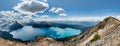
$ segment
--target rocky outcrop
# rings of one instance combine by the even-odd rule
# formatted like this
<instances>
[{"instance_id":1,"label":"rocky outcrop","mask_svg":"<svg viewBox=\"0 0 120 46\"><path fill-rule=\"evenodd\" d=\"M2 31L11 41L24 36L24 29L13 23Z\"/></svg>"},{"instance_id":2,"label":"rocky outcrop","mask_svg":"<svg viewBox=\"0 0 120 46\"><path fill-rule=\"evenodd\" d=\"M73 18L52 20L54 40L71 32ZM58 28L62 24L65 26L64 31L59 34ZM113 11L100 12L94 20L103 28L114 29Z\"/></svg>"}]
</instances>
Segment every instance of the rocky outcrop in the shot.
<instances>
[{"instance_id":1,"label":"rocky outcrop","mask_svg":"<svg viewBox=\"0 0 120 46\"><path fill-rule=\"evenodd\" d=\"M42 37L37 37L35 41L28 44L26 45L37 46L63 46L62 42L57 41L54 39L49 37L41 36Z\"/></svg>"},{"instance_id":2,"label":"rocky outcrop","mask_svg":"<svg viewBox=\"0 0 120 46\"><path fill-rule=\"evenodd\" d=\"M26 44L24 43L13 40L2 38L0 38L0 46L26 46Z\"/></svg>"}]
</instances>

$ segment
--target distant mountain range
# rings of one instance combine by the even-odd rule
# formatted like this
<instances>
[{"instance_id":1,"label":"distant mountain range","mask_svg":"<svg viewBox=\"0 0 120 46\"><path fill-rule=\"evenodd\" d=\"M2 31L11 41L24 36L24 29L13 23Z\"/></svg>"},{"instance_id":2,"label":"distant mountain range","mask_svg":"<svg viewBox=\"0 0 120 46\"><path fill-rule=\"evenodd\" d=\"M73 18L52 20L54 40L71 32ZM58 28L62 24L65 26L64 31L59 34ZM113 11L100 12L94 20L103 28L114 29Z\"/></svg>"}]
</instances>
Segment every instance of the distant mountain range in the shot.
<instances>
[{"instance_id":1,"label":"distant mountain range","mask_svg":"<svg viewBox=\"0 0 120 46\"><path fill-rule=\"evenodd\" d=\"M49 27L57 27L64 28L69 27L70 28L79 29L83 31L83 32L90 27L100 22L96 22L84 21L76 22L70 21L63 22L65 21L63 21L59 22L61 21L57 22L46 22L48 21L35 22L34 21L28 22L23 23L15 21L13 21L9 22L1 23L0 28L1 31L5 31L10 32L21 28L27 25L31 26L35 28L46 27L46 28Z\"/></svg>"}]
</instances>

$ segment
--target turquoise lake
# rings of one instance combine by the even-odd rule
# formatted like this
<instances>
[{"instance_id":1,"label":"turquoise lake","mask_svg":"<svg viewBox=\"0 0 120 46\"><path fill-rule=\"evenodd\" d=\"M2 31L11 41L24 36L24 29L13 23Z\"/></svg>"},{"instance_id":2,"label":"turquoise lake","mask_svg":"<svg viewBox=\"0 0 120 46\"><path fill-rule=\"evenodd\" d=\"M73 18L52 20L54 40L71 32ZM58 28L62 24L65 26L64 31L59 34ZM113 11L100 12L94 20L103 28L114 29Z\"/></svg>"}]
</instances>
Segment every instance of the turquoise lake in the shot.
<instances>
[{"instance_id":1,"label":"turquoise lake","mask_svg":"<svg viewBox=\"0 0 120 46\"><path fill-rule=\"evenodd\" d=\"M34 28L31 26L25 26L21 29L16 30L12 32L9 33L13 35L13 39L14 38L20 39L25 41L28 40L34 40L36 36L46 36L58 39L59 38L70 37L68 36L79 35L81 32L81 30L74 29L70 28L62 28L56 27L42 28Z\"/></svg>"}]
</instances>

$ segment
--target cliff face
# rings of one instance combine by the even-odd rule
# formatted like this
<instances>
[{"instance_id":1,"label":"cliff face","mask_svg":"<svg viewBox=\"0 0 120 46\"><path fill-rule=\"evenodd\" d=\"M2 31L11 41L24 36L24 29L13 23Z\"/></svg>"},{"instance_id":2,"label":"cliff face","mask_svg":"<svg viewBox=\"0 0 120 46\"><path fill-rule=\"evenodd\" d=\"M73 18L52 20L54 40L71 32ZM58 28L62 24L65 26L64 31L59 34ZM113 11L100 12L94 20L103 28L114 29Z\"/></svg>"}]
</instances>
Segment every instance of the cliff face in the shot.
<instances>
[{"instance_id":1,"label":"cliff face","mask_svg":"<svg viewBox=\"0 0 120 46\"><path fill-rule=\"evenodd\" d=\"M76 36L70 37L65 41L58 41L52 38L46 37L37 37L35 41L31 42L27 42L27 44L15 41L6 40L1 38L0 41L0 45L2 45L2 43L6 45L7 46L19 45L26 46L24 45L33 46L120 46L120 21L112 17L107 17L109 18L103 19L105 20L99 23L99 24L92 27L85 32L80 35ZM2 42L3 41L5 42Z\"/></svg>"}]
</instances>

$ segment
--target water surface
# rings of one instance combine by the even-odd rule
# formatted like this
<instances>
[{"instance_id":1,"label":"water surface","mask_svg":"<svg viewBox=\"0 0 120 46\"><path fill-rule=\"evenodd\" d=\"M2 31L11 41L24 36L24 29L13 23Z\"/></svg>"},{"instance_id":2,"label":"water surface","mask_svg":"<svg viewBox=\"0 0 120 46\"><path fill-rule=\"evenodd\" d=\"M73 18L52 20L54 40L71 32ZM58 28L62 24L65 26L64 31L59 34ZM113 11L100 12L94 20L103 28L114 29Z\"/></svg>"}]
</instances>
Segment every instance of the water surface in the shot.
<instances>
[{"instance_id":1,"label":"water surface","mask_svg":"<svg viewBox=\"0 0 120 46\"><path fill-rule=\"evenodd\" d=\"M46 36L56 38L56 39L61 38L67 37L80 34L81 32L81 30L74 29L70 28L62 28L56 27L42 28L34 28L31 26L25 26L21 29L19 29L15 31L9 33L12 34L14 38L21 39L25 41L26 40L34 40L36 36Z\"/></svg>"}]
</instances>

